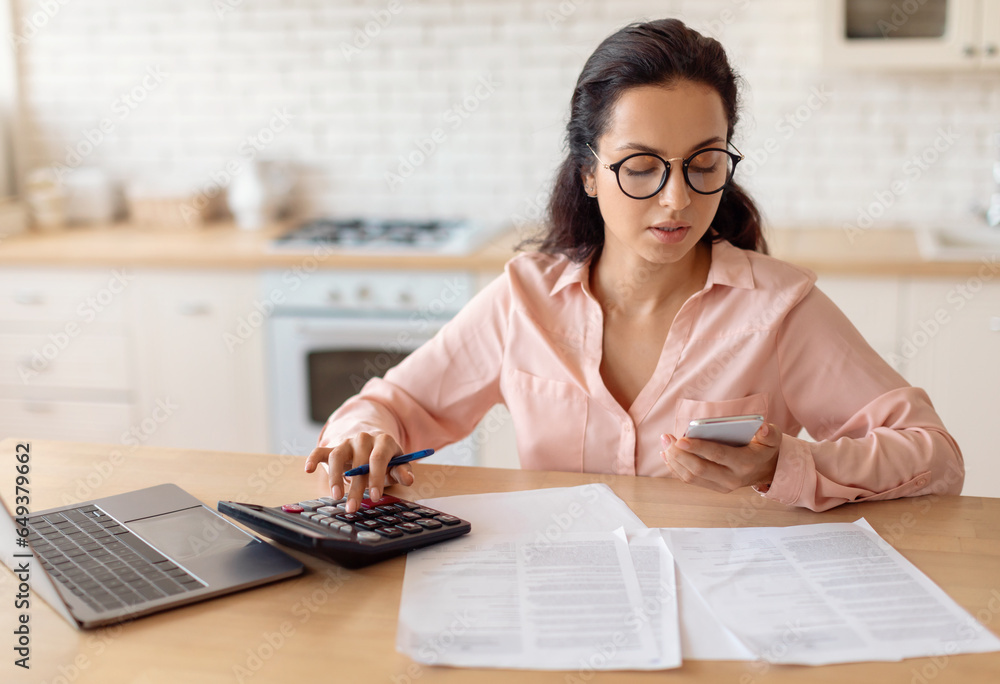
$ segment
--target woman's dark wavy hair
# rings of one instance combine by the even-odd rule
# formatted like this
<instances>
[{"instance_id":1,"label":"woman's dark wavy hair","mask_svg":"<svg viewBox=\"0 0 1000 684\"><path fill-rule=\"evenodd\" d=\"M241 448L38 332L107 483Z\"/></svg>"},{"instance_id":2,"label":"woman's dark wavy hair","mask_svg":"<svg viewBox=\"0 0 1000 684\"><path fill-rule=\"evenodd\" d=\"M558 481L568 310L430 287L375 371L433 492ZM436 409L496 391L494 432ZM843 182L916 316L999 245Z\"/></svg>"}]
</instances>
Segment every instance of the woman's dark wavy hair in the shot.
<instances>
[{"instance_id":1,"label":"woman's dark wavy hair","mask_svg":"<svg viewBox=\"0 0 1000 684\"><path fill-rule=\"evenodd\" d=\"M539 251L552 254L564 254L576 262L582 262L599 253L604 244L604 222L597 202L584 193L581 171L592 169L595 160L587 146L606 133L616 101L626 89L648 85L671 85L683 80L704 84L716 90L721 97L728 123L727 140L731 139L738 117L738 75L734 72L720 43L693 30L677 19L663 19L644 23L630 24L605 39L588 59L578 79L572 98L567 133L568 153L558 170L547 210L547 220L542 235L525 241L522 245L535 245ZM702 240L708 242L727 240L737 247L767 253L760 212L748 194L734 181L724 189L711 229Z\"/></svg>"}]
</instances>

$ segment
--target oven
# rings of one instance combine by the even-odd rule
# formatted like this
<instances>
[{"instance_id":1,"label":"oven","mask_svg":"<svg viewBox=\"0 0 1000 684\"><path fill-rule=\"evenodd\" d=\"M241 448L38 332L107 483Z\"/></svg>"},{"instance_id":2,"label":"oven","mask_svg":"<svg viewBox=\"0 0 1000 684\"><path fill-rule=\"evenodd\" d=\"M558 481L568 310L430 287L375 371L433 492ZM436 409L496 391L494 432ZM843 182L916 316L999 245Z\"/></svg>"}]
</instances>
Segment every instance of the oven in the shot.
<instances>
[{"instance_id":1,"label":"oven","mask_svg":"<svg viewBox=\"0 0 1000 684\"><path fill-rule=\"evenodd\" d=\"M274 305L266 319L270 450L275 453L309 454L330 414L374 376L380 376L431 337L466 304L474 292L475 275L457 271L426 271L314 270L292 269L264 274L262 300ZM439 450L427 462L477 465L479 456L471 438Z\"/></svg>"}]
</instances>

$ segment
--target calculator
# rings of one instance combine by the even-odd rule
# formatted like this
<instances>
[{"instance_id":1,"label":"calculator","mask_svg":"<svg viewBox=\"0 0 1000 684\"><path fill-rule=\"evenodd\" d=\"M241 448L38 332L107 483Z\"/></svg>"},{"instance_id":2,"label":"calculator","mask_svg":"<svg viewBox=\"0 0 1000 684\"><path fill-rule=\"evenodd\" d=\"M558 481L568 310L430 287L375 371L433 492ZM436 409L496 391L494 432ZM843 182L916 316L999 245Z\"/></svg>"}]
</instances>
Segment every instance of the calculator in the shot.
<instances>
[{"instance_id":1,"label":"calculator","mask_svg":"<svg viewBox=\"0 0 1000 684\"><path fill-rule=\"evenodd\" d=\"M218 510L272 540L350 568L357 568L387 559L415 549L457 537L470 531L472 524L455 516L392 495L384 495L377 501L371 501L366 490L358 510L353 513L346 513L346 497L336 500L331 497L322 497L273 507L229 501L218 501Z\"/></svg>"}]
</instances>

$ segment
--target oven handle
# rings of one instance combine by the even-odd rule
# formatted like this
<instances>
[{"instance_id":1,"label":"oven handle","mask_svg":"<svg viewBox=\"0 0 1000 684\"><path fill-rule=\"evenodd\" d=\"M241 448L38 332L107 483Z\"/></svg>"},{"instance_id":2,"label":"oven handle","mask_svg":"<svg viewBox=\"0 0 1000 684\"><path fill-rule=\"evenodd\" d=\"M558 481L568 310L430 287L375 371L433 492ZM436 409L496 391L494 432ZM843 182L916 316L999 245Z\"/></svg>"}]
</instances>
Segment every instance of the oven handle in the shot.
<instances>
[{"instance_id":1,"label":"oven handle","mask_svg":"<svg viewBox=\"0 0 1000 684\"><path fill-rule=\"evenodd\" d=\"M298 336L310 339L320 338L327 339L333 334L340 334L353 339L363 338L369 335L396 337L403 332L413 339L423 341L431 338L447 321L434 319L411 322L407 319L383 320L363 318L330 318L321 323L315 322L300 322L294 327Z\"/></svg>"}]
</instances>

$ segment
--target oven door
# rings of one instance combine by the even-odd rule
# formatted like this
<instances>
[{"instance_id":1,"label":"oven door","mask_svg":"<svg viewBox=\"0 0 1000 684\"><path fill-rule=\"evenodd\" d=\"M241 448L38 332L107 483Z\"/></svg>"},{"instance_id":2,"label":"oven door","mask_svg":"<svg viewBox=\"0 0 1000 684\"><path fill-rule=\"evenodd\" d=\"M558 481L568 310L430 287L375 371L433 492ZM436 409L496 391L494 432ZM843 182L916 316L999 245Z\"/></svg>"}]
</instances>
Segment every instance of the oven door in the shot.
<instances>
[{"instance_id":1,"label":"oven door","mask_svg":"<svg viewBox=\"0 0 1000 684\"><path fill-rule=\"evenodd\" d=\"M407 319L394 317L292 316L276 314L269 320L269 396L271 423L271 450L275 453L308 454L317 443L321 429L331 413L347 399L357 393L369 378L381 376L438 331L444 320L428 324L423 320L418 333ZM477 457L470 439L437 451L427 462L476 465Z\"/></svg>"}]
</instances>

